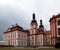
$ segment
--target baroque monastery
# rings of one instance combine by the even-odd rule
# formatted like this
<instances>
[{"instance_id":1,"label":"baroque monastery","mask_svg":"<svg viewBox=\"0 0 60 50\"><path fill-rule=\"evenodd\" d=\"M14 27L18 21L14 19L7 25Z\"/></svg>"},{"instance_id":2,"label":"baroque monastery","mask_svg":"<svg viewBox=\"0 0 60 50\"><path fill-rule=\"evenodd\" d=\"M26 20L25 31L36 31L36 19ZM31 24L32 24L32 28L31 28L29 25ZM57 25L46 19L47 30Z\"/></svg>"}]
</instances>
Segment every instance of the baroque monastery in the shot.
<instances>
[{"instance_id":1,"label":"baroque monastery","mask_svg":"<svg viewBox=\"0 0 60 50\"><path fill-rule=\"evenodd\" d=\"M14 25L11 25L13 26L9 28L3 33L4 41L4 45L8 45L21 46L44 46L55 45L56 41L57 43L57 38L60 37L60 14L56 15L53 15L52 19L51 17L49 21L50 23L50 30L49 31L43 30L45 29L43 23L42 25L42 20L40 20L40 25L38 26L37 20L35 18L35 13L33 13L32 17L33 17L31 22L30 25L30 29L29 30L25 30L20 26L18 24Z\"/></svg>"}]
</instances>

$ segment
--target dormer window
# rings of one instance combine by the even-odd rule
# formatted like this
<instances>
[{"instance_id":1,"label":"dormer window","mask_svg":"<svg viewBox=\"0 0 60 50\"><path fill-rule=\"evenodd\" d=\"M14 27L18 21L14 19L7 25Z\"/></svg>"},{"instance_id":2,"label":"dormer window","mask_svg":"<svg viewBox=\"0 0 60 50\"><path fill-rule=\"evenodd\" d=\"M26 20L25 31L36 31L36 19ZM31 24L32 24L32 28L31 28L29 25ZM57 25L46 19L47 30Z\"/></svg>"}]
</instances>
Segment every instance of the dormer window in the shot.
<instances>
[{"instance_id":1,"label":"dormer window","mask_svg":"<svg viewBox=\"0 0 60 50\"><path fill-rule=\"evenodd\" d=\"M58 20L58 25L60 25L60 20Z\"/></svg>"}]
</instances>

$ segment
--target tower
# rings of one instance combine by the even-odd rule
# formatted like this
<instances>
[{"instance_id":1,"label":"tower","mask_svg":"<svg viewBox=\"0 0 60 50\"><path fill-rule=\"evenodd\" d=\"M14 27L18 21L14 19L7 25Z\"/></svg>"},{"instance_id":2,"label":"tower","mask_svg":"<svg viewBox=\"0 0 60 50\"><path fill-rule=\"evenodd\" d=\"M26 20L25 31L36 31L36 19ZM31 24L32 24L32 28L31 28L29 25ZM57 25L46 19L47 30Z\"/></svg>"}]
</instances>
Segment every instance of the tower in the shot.
<instances>
[{"instance_id":1,"label":"tower","mask_svg":"<svg viewBox=\"0 0 60 50\"><path fill-rule=\"evenodd\" d=\"M38 25L36 20L35 17L35 13L33 13L33 18L30 24L31 28L30 29L30 37L29 35L30 39L30 45L32 46L36 46L37 37L36 33L37 35L37 25Z\"/></svg>"},{"instance_id":2,"label":"tower","mask_svg":"<svg viewBox=\"0 0 60 50\"><path fill-rule=\"evenodd\" d=\"M37 25L38 25L36 20L35 17L35 13L33 13L33 18L30 24L31 28L31 33L29 34L36 34Z\"/></svg>"},{"instance_id":3,"label":"tower","mask_svg":"<svg viewBox=\"0 0 60 50\"><path fill-rule=\"evenodd\" d=\"M43 46L47 44L46 38L47 39L46 35L44 31L44 27L42 23L42 20L40 20L39 30L40 38L42 36L41 40L39 41L43 43L41 45Z\"/></svg>"},{"instance_id":4,"label":"tower","mask_svg":"<svg viewBox=\"0 0 60 50\"><path fill-rule=\"evenodd\" d=\"M44 27L42 23L42 20L40 20L39 30L40 30L44 31Z\"/></svg>"}]
</instances>

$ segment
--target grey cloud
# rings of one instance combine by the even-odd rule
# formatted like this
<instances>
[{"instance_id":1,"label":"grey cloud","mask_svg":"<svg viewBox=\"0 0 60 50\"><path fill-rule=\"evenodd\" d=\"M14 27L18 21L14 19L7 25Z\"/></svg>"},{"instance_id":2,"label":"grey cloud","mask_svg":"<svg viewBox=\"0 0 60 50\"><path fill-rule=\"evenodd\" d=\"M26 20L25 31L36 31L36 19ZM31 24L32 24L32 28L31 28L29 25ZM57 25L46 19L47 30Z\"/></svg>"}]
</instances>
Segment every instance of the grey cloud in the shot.
<instances>
[{"instance_id":1,"label":"grey cloud","mask_svg":"<svg viewBox=\"0 0 60 50\"><path fill-rule=\"evenodd\" d=\"M10 28L13 23L13 25L17 23L22 27L25 29L27 29L27 25L26 27L27 24L25 24L26 22L25 18L23 17L27 15L24 14L25 12L21 10L21 12L19 9L19 12L16 8L15 10L11 9L11 7L3 6L1 7L0 8L0 40L4 39L3 38L3 33L9 26Z\"/></svg>"}]
</instances>

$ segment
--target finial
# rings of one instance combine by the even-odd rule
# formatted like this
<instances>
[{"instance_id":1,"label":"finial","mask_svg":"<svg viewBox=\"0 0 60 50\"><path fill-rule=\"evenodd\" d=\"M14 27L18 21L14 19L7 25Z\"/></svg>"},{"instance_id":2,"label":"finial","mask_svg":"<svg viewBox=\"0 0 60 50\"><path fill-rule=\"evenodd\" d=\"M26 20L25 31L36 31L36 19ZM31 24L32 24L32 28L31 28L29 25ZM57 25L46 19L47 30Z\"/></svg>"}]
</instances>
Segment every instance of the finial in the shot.
<instances>
[{"instance_id":1,"label":"finial","mask_svg":"<svg viewBox=\"0 0 60 50\"><path fill-rule=\"evenodd\" d=\"M40 25L42 25L42 20L40 20Z\"/></svg>"},{"instance_id":2,"label":"finial","mask_svg":"<svg viewBox=\"0 0 60 50\"><path fill-rule=\"evenodd\" d=\"M15 25L18 26L17 22Z\"/></svg>"},{"instance_id":3,"label":"finial","mask_svg":"<svg viewBox=\"0 0 60 50\"><path fill-rule=\"evenodd\" d=\"M40 20L40 26L38 27L43 27L42 22L42 20Z\"/></svg>"},{"instance_id":4,"label":"finial","mask_svg":"<svg viewBox=\"0 0 60 50\"><path fill-rule=\"evenodd\" d=\"M11 26L14 27L14 25Z\"/></svg>"},{"instance_id":5,"label":"finial","mask_svg":"<svg viewBox=\"0 0 60 50\"><path fill-rule=\"evenodd\" d=\"M33 13L33 20L35 20L35 13Z\"/></svg>"}]
</instances>

